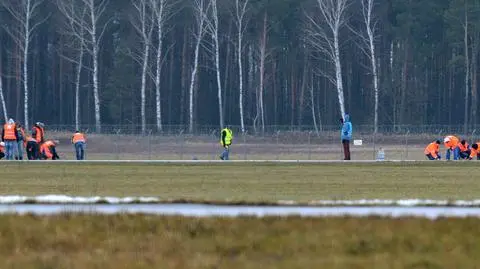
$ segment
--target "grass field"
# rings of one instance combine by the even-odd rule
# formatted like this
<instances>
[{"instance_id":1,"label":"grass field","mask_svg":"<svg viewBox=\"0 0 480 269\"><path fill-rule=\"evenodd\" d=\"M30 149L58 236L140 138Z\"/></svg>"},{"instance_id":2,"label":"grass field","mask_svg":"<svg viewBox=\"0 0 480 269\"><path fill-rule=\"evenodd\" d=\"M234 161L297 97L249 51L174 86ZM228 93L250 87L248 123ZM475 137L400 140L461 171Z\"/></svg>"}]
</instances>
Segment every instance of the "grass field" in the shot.
<instances>
[{"instance_id":1,"label":"grass field","mask_svg":"<svg viewBox=\"0 0 480 269\"><path fill-rule=\"evenodd\" d=\"M300 218L296 217L282 218L207 218L201 219L177 217L160 217L135 215L96 216L66 215L50 217L18 216L0 216L0 256L2 268L36 269L40 268L73 269L94 268L111 269L170 268L188 269L213 268L243 269L254 268L283 268L288 269L303 268L378 268L477 268L480 264L480 230L477 219L441 219L434 221L424 219L348 218Z\"/></svg>"},{"instance_id":2,"label":"grass field","mask_svg":"<svg viewBox=\"0 0 480 269\"><path fill-rule=\"evenodd\" d=\"M153 196L164 199L218 202L228 201L254 203L263 202L276 202L280 200L290 200L300 202L325 199L397 199L413 198L436 199L476 199L480 197L480 185L476 176L479 163L473 162L389 163L303 164L241 163L192 164L186 165L175 164L81 163L8 163L1 164L2 171L0 195L29 195L60 194L90 196Z\"/></svg>"}]
</instances>

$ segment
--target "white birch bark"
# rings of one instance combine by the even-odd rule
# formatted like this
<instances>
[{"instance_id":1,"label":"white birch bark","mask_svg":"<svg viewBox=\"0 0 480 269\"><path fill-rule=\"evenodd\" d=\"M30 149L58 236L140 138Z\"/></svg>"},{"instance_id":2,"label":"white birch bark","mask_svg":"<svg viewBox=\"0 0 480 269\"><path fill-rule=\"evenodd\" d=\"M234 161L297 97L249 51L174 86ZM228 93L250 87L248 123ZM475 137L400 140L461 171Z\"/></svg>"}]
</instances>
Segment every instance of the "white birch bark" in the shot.
<instances>
[{"instance_id":1,"label":"white birch bark","mask_svg":"<svg viewBox=\"0 0 480 269\"><path fill-rule=\"evenodd\" d=\"M12 16L18 25L18 29L13 31L8 28L6 29L22 51L22 74L24 97L24 125L27 130L29 127L29 87L28 83L29 79L28 66L28 60L30 45L35 29L47 19L45 19L35 22L33 21L36 11L43 2L43 0L19 0L15 5L7 1L3 1L3 5Z\"/></svg>"},{"instance_id":2,"label":"white birch bark","mask_svg":"<svg viewBox=\"0 0 480 269\"><path fill-rule=\"evenodd\" d=\"M209 0L209 4L211 8L210 12L208 12L206 23L208 33L210 34L213 42L213 54L215 65L216 76L217 84L217 97L218 101L219 121L219 125L222 130L224 126L223 107L222 90L220 64L220 59L219 36L219 21L217 5L217 0Z\"/></svg>"},{"instance_id":3,"label":"white birch bark","mask_svg":"<svg viewBox=\"0 0 480 269\"><path fill-rule=\"evenodd\" d=\"M84 49L83 45L80 45L80 50L78 56L78 63L76 67L76 71L75 90L75 124L76 130L80 130L80 88L81 74L83 67L83 63Z\"/></svg>"},{"instance_id":4,"label":"white birch bark","mask_svg":"<svg viewBox=\"0 0 480 269\"><path fill-rule=\"evenodd\" d=\"M340 53L340 30L346 25L346 10L350 0L317 0L320 16L309 16L309 21L311 22L309 31L309 38L312 46L319 52L326 56L333 66L335 75L334 77L324 74L336 87L340 111L343 117L345 113L345 108L343 82Z\"/></svg>"},{"instance_id":5,"label":"white birch bark","mask_svg":"<svg viewBox=\"0 0 480 269\"><path fill-rule=\"evenodd\" d=\"M6 106L6 104L3 91L3 80L1 74L0 77L0 99L2 106L3 114L5 122L9 121L8 120L8 114Z\"/></svg>"},{"instance_id":6,"label":"white birch bark","mask_svg":"<svg viewBox=\"0 0 480 269\"><path fill-rule=\"evenodd\" d=\"M132 22L133 27L134 27L140 36L142 45L142 50L139 57L139 61L142 65L141 82L140 88L141 102L141 107L140 111L141 119L141 129L142 135L146 135L146 94L147 74L149 70L149 58L150 54L151 44L152 35L154 27L154 13L151 11L153 7L151 2L148 0L132 0L132 3L136 11L136 18Z\"/></svg>"},{"instance_id":7,"label":"white birch bark","mask_svg":"<svg viewBox=\"0 0 480 269\"><path fill-rule=\"evenodd\" d=\"M193 66L191 74L189 90L189 132L193 134L193 129L194 121L193 123L194 113L194 91L198 69L199 55L200 48L205 32L205 27L206 19L205 14L208 7L205 3L206 0L194 0L194 12L196 20L195 44L194 59Z\"/></svg>"},{"instance_id":8,"label":"white birch bark","mask_svg":"<svg viewBox=\"0 0 480 269\"><path fill-rule=\"evenodd\" d=\"M249 0L244 0L243 4L240 0L235 0L235 18L237 26L237 56L239 76L239 102L240 120L241 130L242 134L245 133L244 110L244 103L243 96L244 98L243 79L243 65L242 61L243 53L243 37L245 29L245 16L247 9L247 7Z\"/></svg>"}]
</instances>

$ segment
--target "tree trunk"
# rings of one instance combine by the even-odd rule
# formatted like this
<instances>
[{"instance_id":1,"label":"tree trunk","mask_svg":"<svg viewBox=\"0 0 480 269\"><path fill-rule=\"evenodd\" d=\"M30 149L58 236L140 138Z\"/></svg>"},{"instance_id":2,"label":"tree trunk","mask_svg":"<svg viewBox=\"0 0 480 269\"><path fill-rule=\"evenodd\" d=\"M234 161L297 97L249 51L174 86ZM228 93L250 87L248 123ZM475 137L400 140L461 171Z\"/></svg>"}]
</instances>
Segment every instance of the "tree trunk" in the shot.
<instances>
[{"instance_id":1,"label":"tree trunk","mask_svg":"<svg viewBox=\"0 0 480 269\"><path fill-rule=\"evenodd\" d=\"M265 128L264 105L263 99L264 93L264 80L265 66L266 54L267 32L267 14L265 11L264 17L262 34L260 42L260 65L259 69L260 73L259 92L258 99L258 104L257 117L259 114L262 132L263 133L265 132Z\"/></svg>"},{"instance_id":2,"label":"tree trunk","mask_svg":"<svg viewBox=\"0 0 480 269\"><path fill-rule=\"evenodd\" d=\"M76 70L75 91L75 124L76 130L80 130L80 90L81 74L83 66L83 59L84 49L83 45L80 45L80 51L78 57L78 62Z\"/></svg>"},{"instance_id":3,"label":"tree trunk","mask_svg":"<svg viewBox=\"0 0 480 269\"><path fill-rule=\"evenodd\" d=\"M468 109L469 87L469 81L470 65L469 60L468 39L468 13L467 6L465 3L465 12L464 17L465 15L464 28L464 40L465 72L465 89L464 110L464 135L467 135L468 127Z\"/></svg>"},{"instance_id":4,"label":"tree trunk","mask_svg":"<svg viewBox=\"0 0 480 269\"><path fill-rule=\"evenodd\" d=\"M335 67L336 81L336 85L340 110L342 116L342 118L345 114L344 93L343 88L342 67L341 69L340 54L339 33L339 29L336 29L336 31L334 31L334 37Z\"/></svg>"}]
</instances>

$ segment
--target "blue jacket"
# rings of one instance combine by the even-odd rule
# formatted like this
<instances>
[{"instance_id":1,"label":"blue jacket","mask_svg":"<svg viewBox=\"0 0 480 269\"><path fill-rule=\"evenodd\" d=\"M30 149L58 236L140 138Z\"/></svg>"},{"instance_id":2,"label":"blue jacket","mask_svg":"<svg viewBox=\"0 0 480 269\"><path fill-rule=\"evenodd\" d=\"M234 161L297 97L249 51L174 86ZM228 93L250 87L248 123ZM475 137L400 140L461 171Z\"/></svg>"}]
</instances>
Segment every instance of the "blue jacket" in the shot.
<instances>
[{"instance_id":1,"label":"blue jacket","mask_svg":"<svg viewBox=\"0 0 480 269\"><path fill-rule=\"evenodd\" d=\"M350 116L347 114L345 114L344 118L344 122L341 131L341 140L351 140L352 138L352 125L350 121Z\"/></svg>"}]
</instances>

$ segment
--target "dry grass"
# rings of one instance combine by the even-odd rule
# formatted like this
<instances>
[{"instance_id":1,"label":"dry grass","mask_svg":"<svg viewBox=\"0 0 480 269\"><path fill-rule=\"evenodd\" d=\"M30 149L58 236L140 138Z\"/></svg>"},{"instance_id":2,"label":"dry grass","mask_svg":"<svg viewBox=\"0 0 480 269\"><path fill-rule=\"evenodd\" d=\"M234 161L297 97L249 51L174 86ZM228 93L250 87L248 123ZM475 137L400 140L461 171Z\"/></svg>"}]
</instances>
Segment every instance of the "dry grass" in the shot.
<instances>
[{"instance_id":1,"label":"dry grass","mask_svg":"<svg viewBox=\"0 0 480 269\"><path fill-rule=\"evenodd\" d=\"M436 162L426 163L322 164L307 164L229 163L178 165L168 164L141 164L109 163L100 164L82 163L10 163L4 162L2 166L0 195L20 194L25 195L59 194L95 196L155 196L164 199L181 199L199 201L239 201L251 203L266 202L276 202L280 200L291 200L302 202L324 199L395 199L414 198L437 199L478 199L480 195L480 186L476 177L472 176L478 168L478 162Z\"/></svg>"},{"instance_id":2,"label":"dry grass","mask_svg":"<svg viewBox=\"0 0 480 269\"><path fill-rule=\"evenodd\" d=\"M21 216L0 216L0 256L3 268L20 268L24 269L51 268L81 269L86 268L118 269L123 268L184 268L189 269L212 268L244 269L253 268L302 268L379 268L477 268L480 264L480 230L477 219L442 219L434 221L424 219L350 218L300 218L296 217L282 218L207 218L201 219L177 217L162 217L135 215L96 216L65 215L49 217Z\"/></svg>"}]
</instances>

